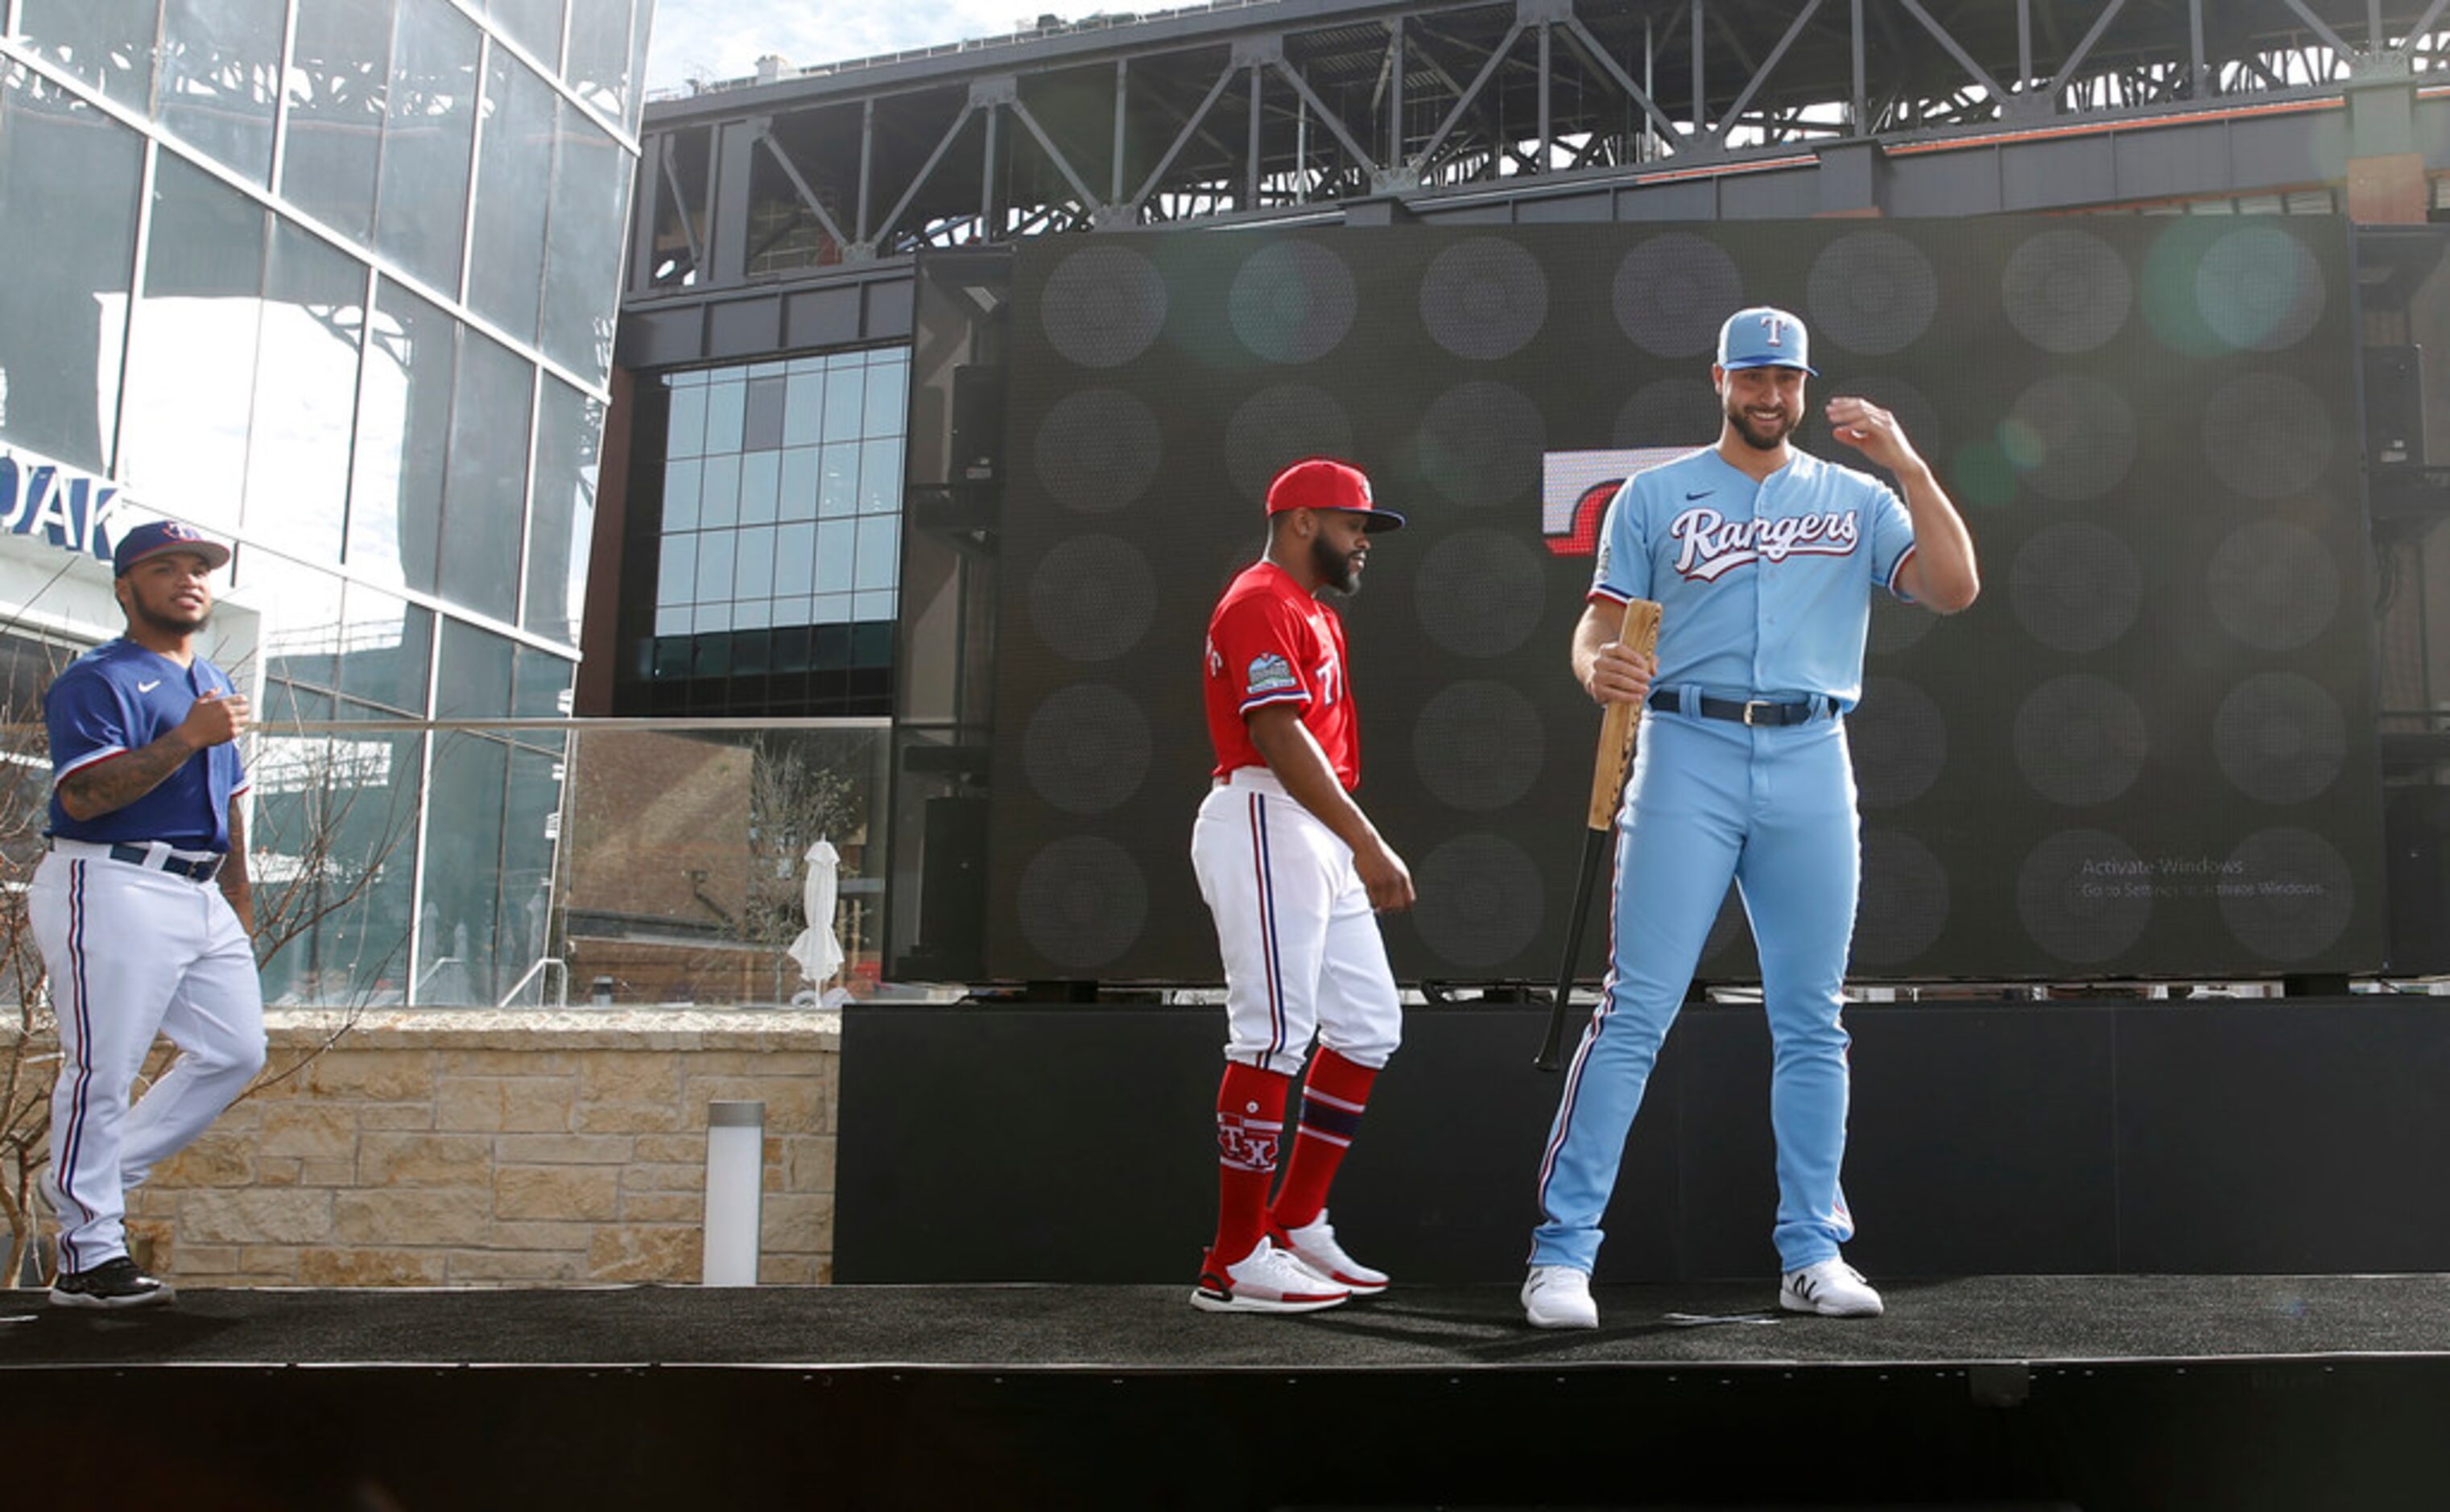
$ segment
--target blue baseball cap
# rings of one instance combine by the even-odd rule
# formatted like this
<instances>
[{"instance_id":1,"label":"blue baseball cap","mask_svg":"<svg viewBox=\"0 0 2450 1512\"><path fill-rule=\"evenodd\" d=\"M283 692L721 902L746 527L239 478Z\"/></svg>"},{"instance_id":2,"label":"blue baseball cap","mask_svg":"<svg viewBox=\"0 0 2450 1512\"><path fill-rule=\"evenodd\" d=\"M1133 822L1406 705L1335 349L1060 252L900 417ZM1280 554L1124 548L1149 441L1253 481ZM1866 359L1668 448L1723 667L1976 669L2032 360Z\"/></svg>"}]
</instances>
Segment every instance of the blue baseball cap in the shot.
<instances>
[{"instance_id":1,"label":"blue baseball cap","mask_svg":"<svg viewBox=\"0 0 2450 1512\"><path fill-rule=\"evenodd\" d=\"M1738 311L1723 323L1718 343L1718 365L1724 370L1775 366L1796 368L1815 377L1818 376L1808 360L1808 332L1802 321L1792 314L1770 306L1756 306Z\"/></svg>"},{"instance_id":2,"label":"blue baseball cap","mask_svg":"<svg viewBox=\"0 0 2450 1512\"><path fill-rule=\"evenodd\" d=\"M159 521L135 527L118 539L112 554L114 576L124 576L137 564L151 557L177 552L203 557L209 567L219 569L231 559L229 548L206 538L184 524L173 521Z\"/></svg>"}]
</instances>

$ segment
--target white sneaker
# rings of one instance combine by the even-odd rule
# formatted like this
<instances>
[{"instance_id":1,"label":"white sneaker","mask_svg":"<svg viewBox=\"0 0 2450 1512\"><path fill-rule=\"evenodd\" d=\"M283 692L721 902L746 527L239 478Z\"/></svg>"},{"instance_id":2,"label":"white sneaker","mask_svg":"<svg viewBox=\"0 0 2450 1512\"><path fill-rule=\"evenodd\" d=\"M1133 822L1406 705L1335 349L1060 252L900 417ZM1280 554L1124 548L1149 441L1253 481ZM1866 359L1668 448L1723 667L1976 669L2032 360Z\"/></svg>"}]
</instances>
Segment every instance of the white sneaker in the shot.
<instances>
[{"instance_id":1,"label":"white sneaker","mask_svg":"<svg viewBox=\"0 0 2450 1512\"><path fill-rule=\"evenodd\" d=\"M1883 1314L1883 1300L1859 1272L1840 1259L1833 1257L1782 1275L1779 1293L1780 1307L1788 1310L1835 1317L1875 1317Z\"/></svg>"},{"instance_id":2,"label":"white sneaker","mask_svg":"<svg viewBox=\"0 0 2450 1512\"><path fill-rule=\"evenodd\" d=\"M1389 1285L1389 1274L1363 1265L1349 1255L1340 1246L1324 1209L1312 1223L1301 1228L1279 1231L1277 1244L1322 1278L1342 1286L1354 1297L1375 1295Z\"/></svg>"},{"instance_id":3,"label":"white sneaker","mask_svg":"<svg viewBox=\"0 0 2450 1512\"><path fill-rule=\"evenodd\" d=\"M1520 1294L1528 1324L1539 1328L1596 1328L1599 1322L1598 1309L1590 1293L1588 1272L1565 1265L1533 1266Z\"/></svg>"},{"instance_id":4,"label":"white sneaker","mask_svg":"<svg viewBox=\"0 0 2450 1512\"><path fill-rule=\"evenodd\" d=\"M1291 1313L1312 1311L1336 1306L1350 1299L1351 1289L1315 1274L1289 1251L1276 1249L1263 1236L1254 1250L1241 1261L1220 1268L1209 1257L1191 1298L1192 1306L1203 1310Z\"/></svg>"}]
</instances>

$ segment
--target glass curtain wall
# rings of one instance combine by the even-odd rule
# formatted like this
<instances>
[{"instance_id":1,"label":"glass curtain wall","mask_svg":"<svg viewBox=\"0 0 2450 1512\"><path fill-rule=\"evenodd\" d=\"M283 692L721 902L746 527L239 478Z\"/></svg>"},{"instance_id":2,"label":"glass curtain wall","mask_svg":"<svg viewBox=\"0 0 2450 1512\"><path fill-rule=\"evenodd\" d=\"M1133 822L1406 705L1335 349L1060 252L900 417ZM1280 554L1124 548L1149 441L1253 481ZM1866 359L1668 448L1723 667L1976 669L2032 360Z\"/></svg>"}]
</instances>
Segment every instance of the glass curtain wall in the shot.
<instances>
[{"instance_id":1,"label":"glass curtain wall","mask_svg":"<svg viewBox=\"0 0 2450 1512\"><path fill-rule=\"evenodd\" d=\"M169 515L236 543L224 595L254 630L223 650L259 703L252 841L270 998L293 1002L499 1002L528 979L542 949L565 771L559 733L401 731L398 722L564 715L574 665L651 0L19 0L0 46L0 451L122 487L124 522ZM51 624L44 594L107 605L107 565L21 538L0 540L18 558L0 612Z\"/></svg>"}]
</instances>

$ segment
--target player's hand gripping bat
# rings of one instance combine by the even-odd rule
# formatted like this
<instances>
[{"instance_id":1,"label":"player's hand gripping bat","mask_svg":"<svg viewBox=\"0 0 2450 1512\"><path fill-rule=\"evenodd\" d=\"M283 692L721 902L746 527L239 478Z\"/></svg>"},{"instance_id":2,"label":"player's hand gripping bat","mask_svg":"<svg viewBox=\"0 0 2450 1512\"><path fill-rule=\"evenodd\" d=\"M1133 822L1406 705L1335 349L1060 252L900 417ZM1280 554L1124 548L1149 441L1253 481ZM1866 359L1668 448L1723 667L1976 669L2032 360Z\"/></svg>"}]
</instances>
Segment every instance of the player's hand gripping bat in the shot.
<instances>
[{"instance_id":1,"label":"player's hand gripping bat","mask_svg":"<svg viewBox=\"0 0 2450 1512\"><path fill-rule=\"evenodd\" d=\"M1635 703L1607 704L1598 742L1586 817L1586 830L1565 951L1558 975L1545 1041L1535 1062L1542 1071L1559 1070L1569 998L1597 873L1612 840L1620 796L1628 772L1640 710ZM1621 643L1646 655L1656 655L1661 609L1657 602L1636 599L1626 602L1618 638Z\"/></svg>"}]
</instances>

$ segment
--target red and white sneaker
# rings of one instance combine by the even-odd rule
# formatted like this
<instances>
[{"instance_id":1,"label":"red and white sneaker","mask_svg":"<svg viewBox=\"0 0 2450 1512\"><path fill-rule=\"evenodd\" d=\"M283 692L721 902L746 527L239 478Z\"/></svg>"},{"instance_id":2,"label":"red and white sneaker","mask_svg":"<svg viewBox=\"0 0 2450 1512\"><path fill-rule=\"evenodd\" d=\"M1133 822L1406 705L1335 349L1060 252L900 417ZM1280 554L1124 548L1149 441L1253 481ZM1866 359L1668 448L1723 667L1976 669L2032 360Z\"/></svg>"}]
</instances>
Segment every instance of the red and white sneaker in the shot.
<instances>
[{"instance_id":1,"label":"red and white sneaker","mask_svg":"<svg viewBox=\"0 0 2450 1512\"><path fill-rule=\"evenodd\" d=\"M1371 1296L1385 1289L1390 1278L1386 1273L1353 1260L1338 1244L1325 1209L1310 1224L1298 1229L1274 1231L1272 1237L1278 1249L1286 1250L1318 1276L1344 1287L1355 1297Z\"/></svg>"},{"instance_id":2,"label":"red and white sneaker","mask_svg":"<svg viewBox=\"0 0 2450 1512\"><path fill-rule=\"evenodd\" d=\"M1340 1305L1351 1295L1350 1288L1319 1277L1290 1252L1276 1248L1264 1236L1251 1254L1238 1262L1218 1268L1210 1252L1190 1302L1201 1310L1287 1313L1313 1311Z\"/></svg>"}]
</instances>

